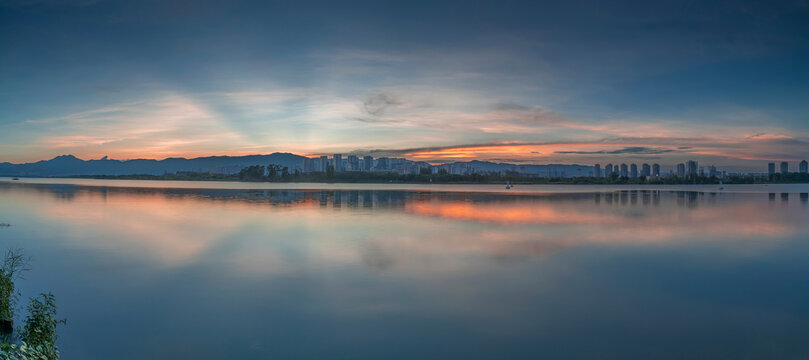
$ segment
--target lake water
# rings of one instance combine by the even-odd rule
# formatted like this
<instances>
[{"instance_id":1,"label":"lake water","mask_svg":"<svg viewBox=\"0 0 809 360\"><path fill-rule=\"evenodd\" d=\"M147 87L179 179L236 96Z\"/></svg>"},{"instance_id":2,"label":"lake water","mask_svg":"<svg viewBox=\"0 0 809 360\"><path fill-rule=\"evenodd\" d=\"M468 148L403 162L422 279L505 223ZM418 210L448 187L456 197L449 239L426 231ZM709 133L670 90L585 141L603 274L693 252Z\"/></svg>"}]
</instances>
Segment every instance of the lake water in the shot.
<instances>
[{"instance_id":1,"label":"lake water","mask_svg":"<svg viewBox=\"0 0 809 360\"><path fill-rule=\"evenodd\" d=\"M514 193L497 186L266 184L48 179L0 180L0 224L0 248L21 247L35 259L19 285L25 298L46 290L56 294L60 315L69 320L59 331L62 359L502 359L751 358L808 359L809 347L809 185L698 187L517 186Z\"/></svg>"}]
</instances>

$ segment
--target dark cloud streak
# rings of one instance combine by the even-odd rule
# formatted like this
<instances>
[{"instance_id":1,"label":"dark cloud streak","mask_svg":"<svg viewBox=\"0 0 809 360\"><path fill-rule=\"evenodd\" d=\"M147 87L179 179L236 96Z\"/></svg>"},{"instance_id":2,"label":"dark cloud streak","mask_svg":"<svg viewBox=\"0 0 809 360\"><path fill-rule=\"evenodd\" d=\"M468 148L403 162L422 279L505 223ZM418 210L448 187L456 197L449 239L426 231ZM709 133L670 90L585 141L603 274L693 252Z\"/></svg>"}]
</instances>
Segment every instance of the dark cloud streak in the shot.
<instances>
[{"instance_id":1,"label":"dark cloud streak","mask_svg":"<svg viewBox=\"0 0 809 360\"><path fill-rule=\"evenodd\" d=\"M612 155L619 154L651 155L667 153L674 152L677 150L669 149L656 148L637 146L635 147L626 147L621 149L609 151L604 150L596 151L556 151L555 154L574 154L581 155L604 154L608 154Z\"/></svg>"}]
</instances>

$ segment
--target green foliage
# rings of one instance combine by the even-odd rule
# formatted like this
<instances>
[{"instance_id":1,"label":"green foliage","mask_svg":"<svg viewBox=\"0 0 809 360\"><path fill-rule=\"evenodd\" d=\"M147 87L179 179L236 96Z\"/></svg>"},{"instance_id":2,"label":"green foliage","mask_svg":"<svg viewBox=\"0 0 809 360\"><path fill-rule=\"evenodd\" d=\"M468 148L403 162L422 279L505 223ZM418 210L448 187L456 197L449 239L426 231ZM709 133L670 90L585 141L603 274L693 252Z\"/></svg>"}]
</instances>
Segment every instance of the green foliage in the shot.
<instances>
[{"instance_id":1,"label":"green foliage","mask_svg":"<svg viewBox=\"0 0 809 360\"><path fill-rule=\"evenodd\" d=\"M249 166L241 170L238 175L240 180L245 181L259 181L264 179L265 167L258 165L252 165L254 166Z\"/></svg>"},{"instance_id":2,"label":"green foliage","mask_svg":"<svg viewBox=\"0 0 809 360\"><path fill-rule=\"evenodd\" d=\"M0 360L54 360L59 358L59 353L55 344L57 339L56 330L57 325L65 322L65 320L56 320L56 308L54 295L47 293L31 299L27 308L28 312L24 327L18 331L23 344L18 345L10 343L10 334L5 337L0 345ZM21 249L9 249L6 254L0 272L0 318L9 319L13 318L14 307L19 294L15 287L14 280L20 278L21 272L27 271L30 259L24 255Z\"/></svg>"},{"instance_id":3,"label":"green foliage","mask_svg":"<svg viewBox=\"0 0 809 360\"><path fill-rule=\"evenodd\" d=\"M20 345L10 344L3 344L0 348L0 360L54 360L59 358L59 352L55 349L49 352L44 346L33 346L24 342Z\"/></svg>"},{"instance_id":4,"label":"green foliage","mask_svg":"<svg viewBox=\"0 0 809 360\"><path fill-rule=\"evenodd\" d=\"M290 178L289 167L282 167L281 165L269 164L267 167L267 180L271 181L276 180L284 181Z\"/></svg>"},{"instance_id":5,"label":"green foliage","mask_svg":"<svg viewBox=\"0 0 809 360\"><path fill-rule=\"evenodd\" d=\"M27 308L28 312L24 327L20 332L21 340L26 344L41 351L49 359L57 359L59 354L56 345L57 336L56 331L57 325L66 323L65 319L59 320L56 319L56 308L55 297L50 293L43 293L39 296L31 299Z\"/></svg>"},{"instance_id":6,"label":"green foliage","mask_svg":"<svg viewBox=\"0 0 809 360\"><path fill-rule=\"evenodd\" d=\"M16 302L17 294L13 280L5 274L0 274L0 319L13 319L13 310Z\"/></svg>"},{"instance_id":7,"label":"green foliage","mask_svg":"<svg viewBox=\"0 0 809 360\"><path fill-rule=\"evenodd\" d=\"M0 319L13 319L14 315L14 310L19 293L16 289L14 281L20 277L21 272L26 271L30 259L26 257L21 249L9 249L6 253L0 273Z\"/></svg>"}]
</instances>

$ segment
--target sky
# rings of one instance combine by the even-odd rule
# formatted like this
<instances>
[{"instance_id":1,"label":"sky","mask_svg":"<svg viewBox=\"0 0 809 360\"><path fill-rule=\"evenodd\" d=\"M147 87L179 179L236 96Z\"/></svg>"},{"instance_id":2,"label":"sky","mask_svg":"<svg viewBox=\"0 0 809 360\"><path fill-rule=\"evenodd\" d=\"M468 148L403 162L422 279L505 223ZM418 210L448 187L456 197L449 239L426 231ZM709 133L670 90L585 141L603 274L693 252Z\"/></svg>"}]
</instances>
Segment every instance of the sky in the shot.
<instances>
[{"instance_id":1,"label":"sky","mask_svg":"<svg viewBox=\"0 0 809 360\"><path fill-rule=\"evenodd\" d=\"M765 171L767 161L798 161L809 157L809 0L753 2L737 1L370 1L212 1L0 0L0 162L30 162L70 153L84 159L110 158L121 159L260 154L288 152L304 155L348 153L403 157L437 163L473 159L518 163L602 164L621 162L654 162L668 166L691 159L729 169Z\"/></svg>"}]
</instances>

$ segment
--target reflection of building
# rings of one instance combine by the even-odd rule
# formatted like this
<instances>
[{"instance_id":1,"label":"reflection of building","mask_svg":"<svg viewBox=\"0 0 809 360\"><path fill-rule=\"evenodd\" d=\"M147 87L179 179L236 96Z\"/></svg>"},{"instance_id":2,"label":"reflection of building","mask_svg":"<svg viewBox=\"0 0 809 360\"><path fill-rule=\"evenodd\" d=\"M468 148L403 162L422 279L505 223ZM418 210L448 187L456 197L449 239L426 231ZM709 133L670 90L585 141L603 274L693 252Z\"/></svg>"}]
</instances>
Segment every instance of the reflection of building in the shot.
<instances>
[{"instance_id":1,"label":"reflection of building","mask_svg":"<svg viewBox=\"0 0 809 360\"><path fill-rule=\"evenodd\" d=\"M655 177L659 177L660 175L660 165L655 163L655 164L652 165L652 176Z\"/></svg>"},{"instance_id":2,"label":"reflection of building","mask_svg":"<svg viewBox=\"0 0 809 360\"><path fill-rule=\"evenodd\" d=\"M768 174L771 175L775 174L775 163L771 162L772 163L768 163Z\"/></svg>"},{"instance_id":3,"label":"reflection of building","mask_svg":"<svg viewBox=\"0 0 809 360\"><path fill-rule=\"evenodd\" d=\"M801 173L805 173L809 172L808 165L809 165L806 160L804 160L800 162L799 167L799 172Z\"/></svg>"},{"instance_id":4,"label":"reflection of building","mask_svg":"<svg viewBox=\"0 0 809 360\"><path fill-rule=\"evenodd\" d=\"M787 174L789 171L788 166L788 162L785 161L780 163L780 169L782 174Z\"/></svg>"}]
</instances>

